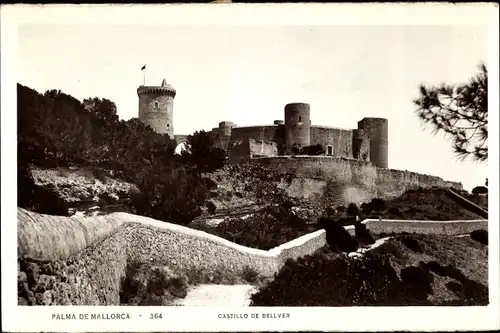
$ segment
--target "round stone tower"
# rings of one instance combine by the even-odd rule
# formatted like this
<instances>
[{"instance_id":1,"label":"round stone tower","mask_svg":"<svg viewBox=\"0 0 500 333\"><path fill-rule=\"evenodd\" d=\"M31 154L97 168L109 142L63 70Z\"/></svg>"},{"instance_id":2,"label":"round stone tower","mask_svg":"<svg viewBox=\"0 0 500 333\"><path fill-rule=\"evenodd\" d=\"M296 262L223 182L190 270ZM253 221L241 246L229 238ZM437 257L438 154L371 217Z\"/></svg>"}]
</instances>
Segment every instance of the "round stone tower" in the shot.
<instances>
[{"instance_id":1,"label":"round stone tower","mask_svg":"<svg viewBox=\"0 0 500 333\"><path fill-rule=\"evenodd\" d=\"M292 153L292 148L301 148L310 145L310 129L311 125L310 116L310 105L306 103L292 103L285 106L285 140L286 152L287 154Z\"/></svg>"},{"instance_id":2,"label":"round stone tower","mask_svg":"<svg viewBox=\"0 0 500 333\"><path fill-rule=\"evenodd\" d=\"M139 118L145 125L149 125L156 132L160 134L167 134L172 138L174 138L173 118L173 101L177 91L163 79L161 86L141 86L136 90L139 98Z\"/></svg>"},{"instance_id":3,"label":"round stone tower","mask_svg":"<svg viewBox=\"0 0 500 333\"><path fill-rule=\"evenodd\" d=\"M218 131L220 140L220 148L226 150L228 149L228 145L231 137L232 129L235 125L233 122L228 121L224 121L219 123Z\"/></svg>"},{"instance_id":4,"label":"round stone tower","mask_svg":"<svg viewBox=\"0 0 500 333\"><path fill-rule=\"evenodd\" d=\"M363 118L358 124L358 129L362 129L369 139L370 143L370 160L372 164L378 167L384 168L388 168L388 120L384 118Z\"/></svg>"}]
</instances>

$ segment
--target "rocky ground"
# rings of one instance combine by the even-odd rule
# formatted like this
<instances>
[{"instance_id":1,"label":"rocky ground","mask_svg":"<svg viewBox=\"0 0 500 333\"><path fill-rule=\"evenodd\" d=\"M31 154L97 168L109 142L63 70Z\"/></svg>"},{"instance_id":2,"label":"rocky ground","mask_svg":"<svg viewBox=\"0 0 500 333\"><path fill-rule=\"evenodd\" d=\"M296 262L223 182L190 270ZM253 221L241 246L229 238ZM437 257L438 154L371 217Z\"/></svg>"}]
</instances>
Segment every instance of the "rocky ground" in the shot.
<instances>
[{"instance_id":1,"label":"rocky ground","mask_svg":"<svg viewBox=\"0 0 500 333\"><path fill-rule=\"evenodd\" d=\"M92 168L76 167L49 169L37 167L32 167L30 171L34 181L36 188L50 189L55 192L57 196L68 210L68 215L78 214L81 215L90 215L101 214L116 211L131 211L128 203L131 193L138 191L135 185L116 179L109 172L100 169Z\"/></svg>"}]
</instances>

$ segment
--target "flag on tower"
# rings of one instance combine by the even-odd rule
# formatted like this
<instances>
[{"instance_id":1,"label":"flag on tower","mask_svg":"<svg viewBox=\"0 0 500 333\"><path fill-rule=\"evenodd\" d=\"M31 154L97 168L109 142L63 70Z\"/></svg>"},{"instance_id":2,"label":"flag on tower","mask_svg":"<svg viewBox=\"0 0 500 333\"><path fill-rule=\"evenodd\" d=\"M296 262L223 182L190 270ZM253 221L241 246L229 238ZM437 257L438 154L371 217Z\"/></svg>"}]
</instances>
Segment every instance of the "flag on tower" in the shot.
<instances>
[{"instance_id":1,"label":"flag on tower","mask_svg":"<svg viewBox=\"0 0 500 333\"><path fill-rule=\"evenodd\" d=\"M141 69L141 71L146 69L146 65L144 65Z\"/></svg>"}]
</instances>

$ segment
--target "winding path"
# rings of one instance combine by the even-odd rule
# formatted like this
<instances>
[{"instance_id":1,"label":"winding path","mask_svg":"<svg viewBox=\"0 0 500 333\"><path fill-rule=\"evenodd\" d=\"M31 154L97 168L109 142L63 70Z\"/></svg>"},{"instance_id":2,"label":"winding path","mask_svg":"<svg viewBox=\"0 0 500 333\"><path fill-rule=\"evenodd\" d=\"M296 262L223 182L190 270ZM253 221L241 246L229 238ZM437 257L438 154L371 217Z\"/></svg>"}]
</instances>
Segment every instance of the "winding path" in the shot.
<instances>
[{"instance_id":1,"label":"winding path","mask_svg":"<svg viewBox=\"0 0 500 333\"><path fill-rule=\"evenodd\" d=\"M258 289L251 285L229 285L207 284L203 284L192 288L188 293L186 297L182 299L178 299L172 304L175 306L235 306L248 306L250 303L250 295Z\"/></svg>"}]
</instances>

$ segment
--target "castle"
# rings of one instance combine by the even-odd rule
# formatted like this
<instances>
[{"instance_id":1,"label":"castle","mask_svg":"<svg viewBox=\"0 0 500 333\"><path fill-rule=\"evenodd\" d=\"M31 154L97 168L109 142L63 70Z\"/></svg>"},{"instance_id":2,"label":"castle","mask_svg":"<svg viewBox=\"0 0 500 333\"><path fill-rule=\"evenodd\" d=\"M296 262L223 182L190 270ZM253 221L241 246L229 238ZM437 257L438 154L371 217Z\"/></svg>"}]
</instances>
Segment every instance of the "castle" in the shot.
<instances>
[{"instance_id":1,"label":"castle","mask_svg":"<svg viewBox=\"0 0 500 333\"><path fill-rule=\"evenodd\" d=\"M343 129L311 124L310 105L305 103L289 103L284 108L284 120L275 120L272 125L239 127L229 121L223 121L209 132L215 146L227 151L231 159L235 160L259 157L271 157L283 155L292 155L302 148L315 145L321 145L324 149L326 155L369 162L374 166L381 168L388 168L388 120L383 118L364 118L358 122L356 129ZM164 80L160 86L140 86L137 90L139 101L139 119L158 133L167 134L179 143L186 141L187 135L175 135L173 125L173 101L176 95L176 90Z\"/></svg>"}]
</instances>

